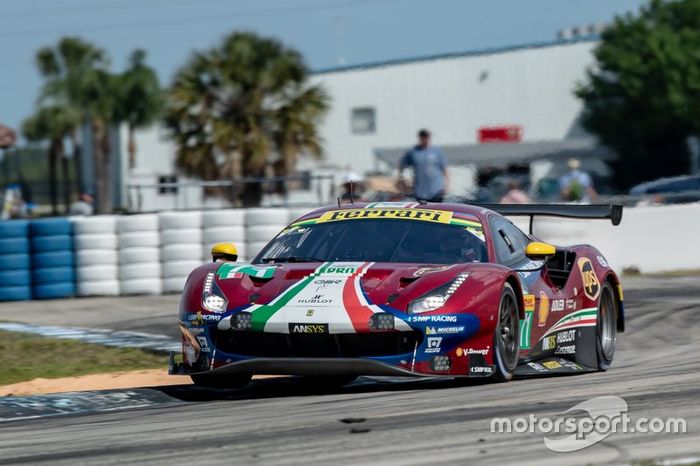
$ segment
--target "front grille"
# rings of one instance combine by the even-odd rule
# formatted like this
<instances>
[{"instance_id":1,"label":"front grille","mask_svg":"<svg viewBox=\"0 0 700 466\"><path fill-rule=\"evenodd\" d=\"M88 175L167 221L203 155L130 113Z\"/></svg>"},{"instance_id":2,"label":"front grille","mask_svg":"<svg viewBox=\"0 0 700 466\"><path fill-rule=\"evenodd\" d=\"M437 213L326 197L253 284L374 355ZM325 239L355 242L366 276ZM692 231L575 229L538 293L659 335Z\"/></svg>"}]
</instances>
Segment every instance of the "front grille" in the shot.
<instances>
[{"instance_id":1,"label":"front grille","mask_svg":"<svg viewBox=\"0 0 700 466\"><path fill-rule=\"evenodd\" d=\"M305 357L328 358L386 356L413 352L414 348L421 343L422 334L418 332L388 332L345 334L287 334L229 330L225 331L217 330L214 343L217 349L226 353L263 357Z\"/></svg>"}]
</instances>

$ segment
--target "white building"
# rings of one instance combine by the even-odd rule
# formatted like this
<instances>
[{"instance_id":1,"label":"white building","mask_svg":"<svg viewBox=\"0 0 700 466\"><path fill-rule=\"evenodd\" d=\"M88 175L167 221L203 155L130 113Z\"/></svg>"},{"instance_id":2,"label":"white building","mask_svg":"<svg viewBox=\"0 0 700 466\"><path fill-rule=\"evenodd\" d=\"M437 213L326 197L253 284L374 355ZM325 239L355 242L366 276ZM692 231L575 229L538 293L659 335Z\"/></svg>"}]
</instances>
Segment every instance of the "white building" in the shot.
<instances>
[{"instance_id":1,"label":"white building","mask_svg":"<svg viewBox=\"0 0 700 466\"><path fill-rule=\"evenodd\" d=\"M315 72L311 81L325 88L331 99L331 108L321 126L326 156L322 162L303 160L298 167L301 171L336 174L338 183L343 172L350 170L361 173L393 170L399 155L415 143L417 129L426 127L433 132L433 143L444 148L450 160L454 191L464 191L472 186L476 166L522 161L529 163L542 159L547 161L534 166L539 177L552 168L552 161L599 150L594 141L579 127L578 120L583 105L574 95L575 86L584 80L586 71L595 63L592 52L597 42L593 39L576 39L515 47L401 60L365 65L343 67ZM122 172L123 185L138 183L154 184L176 174L174 166L174 147L154 129L138 134L139 158L137 170L132 173ZM152 188L147 196L142 189L141 209L185 207L198 201L200 194L191 190L189 195L161 193ZM504 147L503 143L479 144L480 129L503 128L517 141ZM314 202L319 186L312 186L308 194L296 193L291 200Z\"/></svg>"}]
</instances>

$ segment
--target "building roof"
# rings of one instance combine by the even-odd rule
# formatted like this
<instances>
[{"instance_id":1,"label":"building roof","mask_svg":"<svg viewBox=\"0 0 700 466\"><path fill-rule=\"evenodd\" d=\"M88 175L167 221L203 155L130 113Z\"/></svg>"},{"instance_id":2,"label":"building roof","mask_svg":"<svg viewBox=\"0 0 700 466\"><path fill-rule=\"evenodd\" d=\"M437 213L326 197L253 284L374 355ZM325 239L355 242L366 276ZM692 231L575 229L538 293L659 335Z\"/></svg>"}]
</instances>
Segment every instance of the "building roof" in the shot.
<instances>
[{"instance_id":1,"label":"building roof","mask_svg":"<svg viewBox=\"0 0 700 466\"><path fill-rule=\"evenodd\" d=\"M439 146L447 157L449 165L475 165L479 167L504 167L515 164L527 164L539 160L565 160L572 157L583 159L592 157L604 160L613 159L613 152L601 145L592 137L557 140L514 143L489 143ZM375 156L393 167L397 166L400 158L409 148L404 146L399 148L381 148L375 149Z\"/></svg>"},{"instance_id":2,"label":"building roof","mask_svg":"<svg viewBox=\"0 0 700 466\"><path fill-rule=\"evenodd\" d=\"M447 53L423 56L402 58L383 61L352 65L344 65L317 70L313 72L314 75L334 73L399 65L437 60L489 55L532 49L538 49L559 46L571 45L580 43L595 42L599 40L599 35L590 35L571 39L563 39L510 46L500 47L491 47L477 50Z\"/></svg>"}]
</instances>

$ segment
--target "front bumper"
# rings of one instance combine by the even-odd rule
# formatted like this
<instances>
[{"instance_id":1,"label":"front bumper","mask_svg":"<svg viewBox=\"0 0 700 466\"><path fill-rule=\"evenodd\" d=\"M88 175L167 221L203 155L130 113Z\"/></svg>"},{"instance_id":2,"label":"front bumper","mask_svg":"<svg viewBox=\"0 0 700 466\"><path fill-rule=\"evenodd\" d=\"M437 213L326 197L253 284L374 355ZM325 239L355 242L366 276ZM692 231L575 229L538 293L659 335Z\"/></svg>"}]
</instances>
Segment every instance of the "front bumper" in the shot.
<instances>
[{"instance_id":1,"label":"front bumper","mask_svg":"<svg viewBox=\"0 0 700 466\"><path fill-rule=\"evenodd\" d=\"M393 365L376 360L353 358L253 358L229 363L206 372L210 374L230 374L247 373L263 375L305 375L309 376L354 375L387 376L432 376L436 374L421 374ZM183 364L175 363L172 356L169 373L173 375L185 375L190 373Z\"/></svg>"}]
</instances>

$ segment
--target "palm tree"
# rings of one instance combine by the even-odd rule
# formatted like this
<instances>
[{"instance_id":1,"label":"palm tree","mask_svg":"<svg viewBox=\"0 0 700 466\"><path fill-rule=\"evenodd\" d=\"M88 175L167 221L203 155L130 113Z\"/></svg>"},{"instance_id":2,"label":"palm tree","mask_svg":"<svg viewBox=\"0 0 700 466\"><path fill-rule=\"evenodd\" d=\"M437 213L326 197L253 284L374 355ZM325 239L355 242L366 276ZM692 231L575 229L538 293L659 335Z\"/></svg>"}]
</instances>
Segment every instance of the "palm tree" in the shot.
<instances>
[{"instance_id":1,"label":"palm tree","mask_svg":"<svg viewBox=\"0 0 700 466\"><path fill-rule=\"evenodd\" d=\"M143 50L137 49L132 52L129 61L129 66L126 71L117 77L117 87L118 99L116 111L114 118L120 122L126 122L128 133L127 149L129 157L129 169L135 168L137 146L133 132L137 129L147 127L158 120L161 115L164 104L164 96L156 72L144 63L146 54Z\"/></svg>"},{"instance_id":2,"label":"palm tree","mask_svg":"<svg viewBox=\"0 0 700 466\"><path fill-rule=\"evenodd\" d=\"M173 134L177 147L177 163L185 172L207 180L228 179L236 180L244 176L260 178L265 176L268 168L274 169L277 174L291 174L299 154L321 155L321 144L316 125L328 107L328 99L321 88L308 85L307 80L309 73L301 54L273 39L262 38L252 33L236 32L226 37L218 47L204 52L197 52L176 74L174 82L170 90L166 121ZM262 196L262 184L246 184L242 192L236 193L244 205L260 204Z\"/></svg>"},{"instance_id":3,"label":"palm tree","mask_svg":"<svg viewBox=\"0 0 700 466\"><path fill-rule=\"evenodd\" d=\"M58 159L65 161L64 141L80 123L80 115L73 109L53 106L40 108L36 114L26 119L22 125L22 132L29 141L49 141L48 155L49 167L49 187L52 210L52 214L57 215L57 177L56 168ZM64 201L66 213L68 209L70 193L68 186L68 175L64 165L63 175L64 179Z\"/></svg>"},{"instance_id":4,"label":"palm tree","mask_svg":"<svg viewBox=\"0 0 700 466\"><path fill-rule=\"evenodd\" d=\"M108 70L109 61L104 51L93 44L74 37L66 37L61 39L55 48L45 47L38 51L36 61L40 72L45 79L40 98L42 104L77 112L82 116L81 120L69 133L73 145L79 191L85 190L83 175L81 169L81 146L78 134L81 122L88 122L91 126L93 138L95 177L97 187L98 211L103 212L111 211L110 180L110 159L109 126L112 121L116 101L115 92L115 82Z\"/></svg>"}]
</instances>

